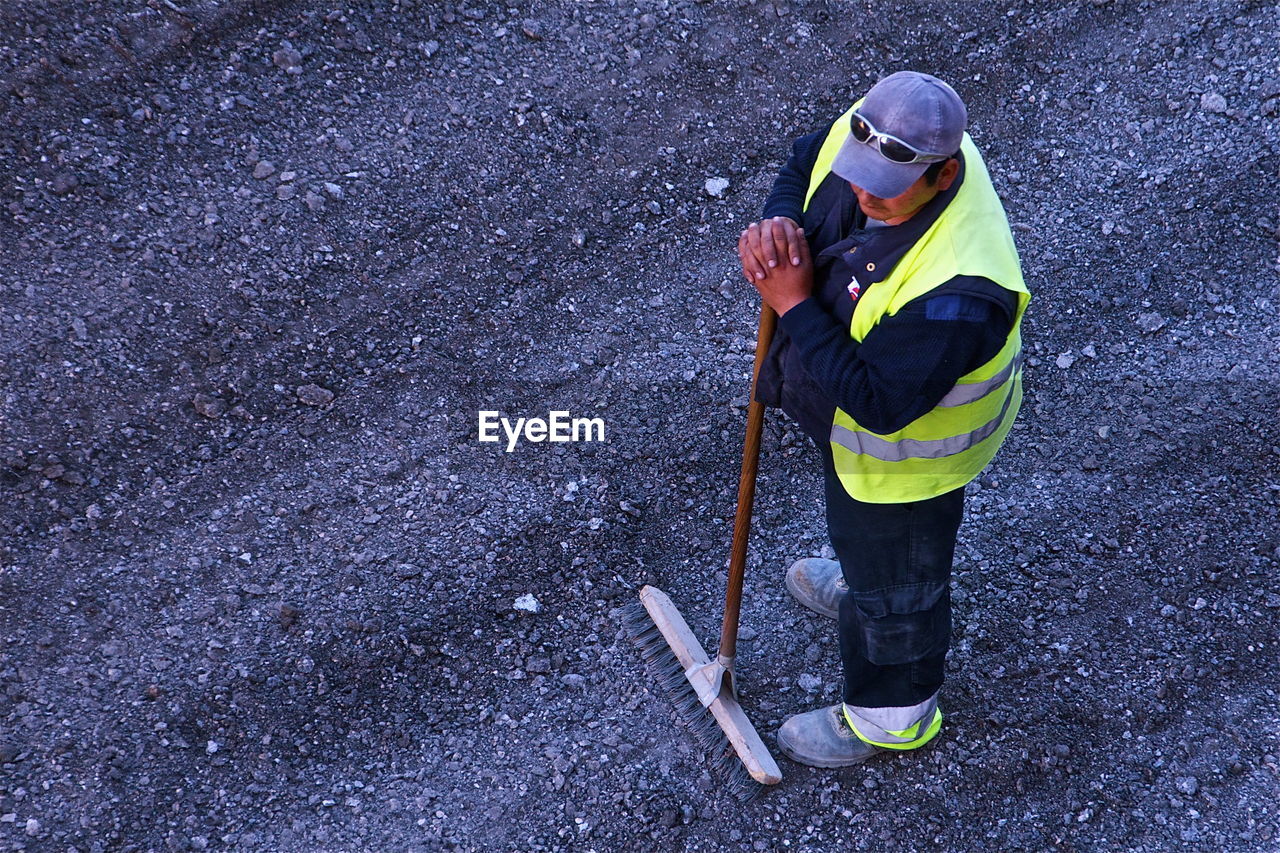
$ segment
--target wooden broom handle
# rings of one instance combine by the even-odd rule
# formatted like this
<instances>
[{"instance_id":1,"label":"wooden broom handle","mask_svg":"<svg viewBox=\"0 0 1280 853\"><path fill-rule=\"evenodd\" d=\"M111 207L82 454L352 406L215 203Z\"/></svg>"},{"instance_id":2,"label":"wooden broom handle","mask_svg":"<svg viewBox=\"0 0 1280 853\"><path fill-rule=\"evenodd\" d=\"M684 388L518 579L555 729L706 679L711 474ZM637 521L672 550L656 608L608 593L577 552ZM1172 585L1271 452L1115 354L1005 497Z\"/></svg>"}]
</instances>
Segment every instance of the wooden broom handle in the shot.
<instances>
[{"instance_id":1,"label":"wooden broom handle","mask_svg":"<svg viewBox=\"0 0 1280 853\"><path fill-rule=\"evenodd\" d=\"M753 506L765 406L756 400L756 387L762 363L768 351L776 327L777 315L766 303L761 309L742 463L731 551L723 626L718 654L722 657L732 659L735 654L746 559Z\"/></svg>"}]
</instances>

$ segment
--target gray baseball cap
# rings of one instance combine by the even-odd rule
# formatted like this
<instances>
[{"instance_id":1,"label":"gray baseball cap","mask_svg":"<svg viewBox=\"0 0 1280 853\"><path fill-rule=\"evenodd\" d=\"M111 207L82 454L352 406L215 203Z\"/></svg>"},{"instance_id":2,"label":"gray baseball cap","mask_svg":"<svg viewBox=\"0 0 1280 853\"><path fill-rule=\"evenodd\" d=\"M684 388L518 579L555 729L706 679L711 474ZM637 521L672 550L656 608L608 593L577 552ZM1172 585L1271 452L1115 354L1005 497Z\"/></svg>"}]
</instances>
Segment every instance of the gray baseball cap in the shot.
<instances>
[{"instance_id":1,"label":"gray baseball cap","mask_svg":"<svg viewBox=\"0 0 1280 853\"><path fill-rule=\"evenodd\" d=\"M857 112L879 133L888 134L927 154L949 156L959 150L967 124L967 110L959 96L948 84L931 75L903 70L883 78L871 88ZM858 142L852 134L845 141L833 160L832 169L837 175L880 198L891 198L900 195L926 171L932 162L896 163L883 156L872 138L870 144Z\"/></svg>"}]
</instances>

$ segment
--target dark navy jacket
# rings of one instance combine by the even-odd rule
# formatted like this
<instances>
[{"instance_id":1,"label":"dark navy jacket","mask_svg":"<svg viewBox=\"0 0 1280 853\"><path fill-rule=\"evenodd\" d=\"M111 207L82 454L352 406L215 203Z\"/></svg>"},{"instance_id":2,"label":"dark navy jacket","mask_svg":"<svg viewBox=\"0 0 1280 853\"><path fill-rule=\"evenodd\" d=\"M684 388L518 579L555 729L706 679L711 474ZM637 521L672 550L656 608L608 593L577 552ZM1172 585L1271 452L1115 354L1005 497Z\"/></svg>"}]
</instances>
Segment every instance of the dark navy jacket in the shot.
<instances>
[{"instance_id":1,"label":"dark navy jacket","mask_svg":"<svg viewBox=\"0 0 1280 853\"><path fill-rule=\"evenodd\" d=\"M867 429L883 434L897 431L935 407L959 378L993 358L1006 341L1016 310L1016 295L985 278L957 276L882 319L860 343L850 338L849 329L856 299L889 275L895 265L933 223L964 181L964 163L954 183L901 225L869 228L850 185L833 172L822 182L805 211L804 200L814 162L827 130L798 139L765 204L764 217L786 216L803 225L814 262L814 295L782 316L757 382L756 398L767 405L780 407L820 444L828 440L836 404Z\"/></svg>"}]
</instances>

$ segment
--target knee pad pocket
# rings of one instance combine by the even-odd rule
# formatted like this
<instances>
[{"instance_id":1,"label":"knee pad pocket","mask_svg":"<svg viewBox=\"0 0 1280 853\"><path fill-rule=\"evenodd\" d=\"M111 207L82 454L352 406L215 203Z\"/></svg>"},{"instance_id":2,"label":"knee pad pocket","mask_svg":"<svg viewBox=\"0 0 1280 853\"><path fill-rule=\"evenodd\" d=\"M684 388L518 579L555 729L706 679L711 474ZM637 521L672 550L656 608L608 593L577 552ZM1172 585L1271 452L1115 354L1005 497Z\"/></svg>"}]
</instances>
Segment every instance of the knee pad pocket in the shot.
<instances>
[{"instance_id":1,"label":"knee pad pocket","mask_svg":"<svg viewBox=\"0 0 1280 853\"><path fill-rule=\"evenodd\" d=\"M946 652L950 631L948 583L921 583L896 586L870 592L849 592L858 613L866 659L876 665L895 665L915 662Z\"/></svg>"}]
</instances>

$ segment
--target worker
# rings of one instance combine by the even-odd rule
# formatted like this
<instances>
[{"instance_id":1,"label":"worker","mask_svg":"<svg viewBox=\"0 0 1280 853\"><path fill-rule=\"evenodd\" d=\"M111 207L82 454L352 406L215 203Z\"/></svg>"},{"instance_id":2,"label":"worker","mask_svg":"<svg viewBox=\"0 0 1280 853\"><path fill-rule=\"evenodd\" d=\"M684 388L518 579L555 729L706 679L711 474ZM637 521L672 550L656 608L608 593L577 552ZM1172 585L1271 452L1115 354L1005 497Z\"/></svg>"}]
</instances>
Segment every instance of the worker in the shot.
<instances>
[{"instance_id":1,"label":"worker","mask_svg":"<svg viewBox=\"0 0 1280 853\"><path fill-rule=\"evenodd\" d=\"M778 330L757 380L756 399L784 410L817 443L822 455L828 532L837 560L802 558L787 570L786 586L803 605L837 621L844 680L842 703L789 717L777 733L778 748L796 762L834 768L923 746L937 735L943 719L938 699L951 632L949 582L966 486L992 460L1014 421L1022 398L1020 323L1029 298L1007 220L982 158L967 132L967 109L953 88L929 74L904 71L884 77L830 127L798 139L765 204L764 218L741 232L738 249L744 275L779 316Z\"/></svg>"}]
</instances>

